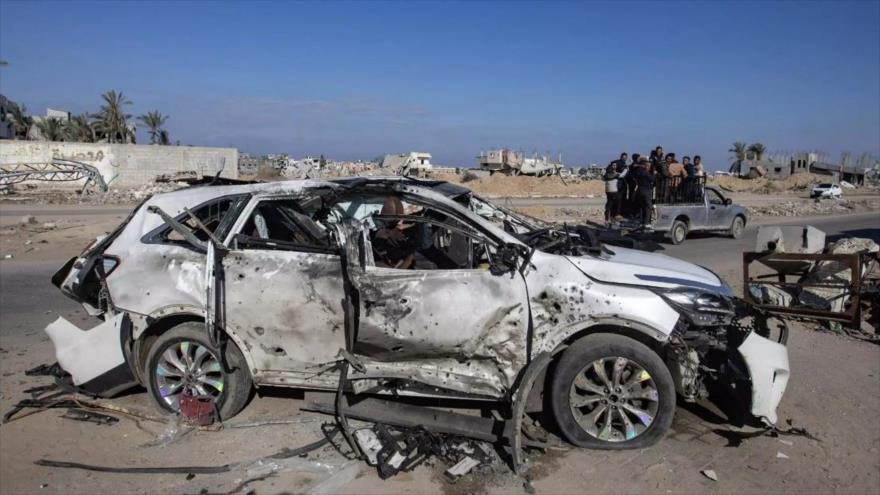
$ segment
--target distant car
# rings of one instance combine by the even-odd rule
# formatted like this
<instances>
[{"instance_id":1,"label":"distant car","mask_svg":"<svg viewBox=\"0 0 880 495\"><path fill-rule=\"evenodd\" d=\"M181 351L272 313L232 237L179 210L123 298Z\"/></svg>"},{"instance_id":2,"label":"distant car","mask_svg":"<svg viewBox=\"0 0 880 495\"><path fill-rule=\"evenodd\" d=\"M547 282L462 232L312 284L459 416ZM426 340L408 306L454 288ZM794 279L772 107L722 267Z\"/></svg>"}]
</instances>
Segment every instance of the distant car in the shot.
<instances>
[{"instance_id":1,"label":"distant car","mask_svg":"<svg viewBox=\"0 0 880 495\"><path fill-rule=\"evenodd\" d=\"M813 198L840 198L842 195L842 188L837 184L823 183L812 186L810 197Z\"/></svg>"}]
</instances>

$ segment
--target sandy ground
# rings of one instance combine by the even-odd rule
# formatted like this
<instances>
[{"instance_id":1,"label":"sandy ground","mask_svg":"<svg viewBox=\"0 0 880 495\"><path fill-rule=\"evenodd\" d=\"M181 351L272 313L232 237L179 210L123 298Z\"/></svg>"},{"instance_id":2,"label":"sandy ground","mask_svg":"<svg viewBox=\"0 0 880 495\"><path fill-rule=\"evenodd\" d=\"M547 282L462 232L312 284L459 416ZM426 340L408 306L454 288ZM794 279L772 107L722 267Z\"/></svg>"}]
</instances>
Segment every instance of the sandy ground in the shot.
<instances>
[{"instance_id":1,"label":"sandy ground","mask_svg":"<svg viewBox=\"0 0 880 495\"><path fill-rule=\"evenodd\" d=\"M880 347L795 324L789 342L792 378L779 412L781 426L805 427L818 441L802 437L756 437L733 447L725 432L731 428L710 404L679 406L672 432L657 445L646 450L614 452L575 450L534 455L532 488L501 468L496 475L466 478L453 485L442 479L440 465L426 465L383 482L370 467L358 468L357 479L332 491L342 493L584 493L880 493L880 427L875 414L880 408ZM244 468L217 475L142 475L97 473L35 466L33 461L42 458L115 466L210 465L252 461L286 447L297 447L319 438L319 425L327 418L299 411L301 396L295 391L272 389L263 391L233 422L240 423L276 418L295 419L301 423L219 431L193 431L167 445L152 445L167 431L169 423L125 420L108 427L62 419L63 410L49 410L0 426L0 493L226 493L234 490L264 494L305 492L325 477L327 466L341 467L345 461L330 449L285 463L276 475L241 487L248 474ZM85 328L97 323L47 282L50 276L68 258L77 254L94 236L113 228L124 216L122 212L105 215L84 214L55 217L37 214L37 223L20 227L17 216L0 216L0 254L16 249L14 258L0 261L0 410L4 411L21 398L23 389L46 382L46 378L24 376L25 369L54 360L52 346L41 329L60 315ZM738 241L709 237L690 239L681 246L668 246L668 253L711 267L731 280L736 288L739 256L725 256L723 252L737 253L754 242L754 228ZM816 219L815 224L830 233L880 236L880 219L865 214ZM156 415L143 390L136 390L113 403ZM715 471L719 481L712 481L700 473L707 468Z\"/></svg>"}]
</instances>

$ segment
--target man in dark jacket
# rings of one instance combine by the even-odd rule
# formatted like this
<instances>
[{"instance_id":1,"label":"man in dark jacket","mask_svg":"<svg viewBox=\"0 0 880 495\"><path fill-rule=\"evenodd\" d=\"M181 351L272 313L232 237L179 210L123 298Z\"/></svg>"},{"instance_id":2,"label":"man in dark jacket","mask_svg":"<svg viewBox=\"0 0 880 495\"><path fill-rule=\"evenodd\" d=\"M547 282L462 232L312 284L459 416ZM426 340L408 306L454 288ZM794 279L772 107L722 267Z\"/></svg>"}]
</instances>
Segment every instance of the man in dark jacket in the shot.
<instances>
[{"instance_id":1,"label":"man in dark jacket","mask_svg":"<svg viewBox=\"0 0 880 495\"><path fill-rule=\"evenodd\" d=\"M635 191L636 188L633 175L635 171L639 166L641 155L637 153L633 153L631 163L627 169L628 173L623 182L625 187L619 190L619 199L621 199L621 206L620 211L622 215L629 217L635 214L638 208L636 204Z\"/></svg>"},{"instance_id":2,"label":"man in dark jacket","mask_svg":"<svg viewBox=\"0 0 880 495\"><path fill-rule=\"evenodd\" d=\"M683 189L682 189L685 201L692 202L695 200L695 196L694 192L696 189L696 168L691 162L689 156L683 156L682 163L685 173L685 177L683 181Z\"/></svg>"},{"instance_id":3,"label":"man in dark jacket","mask_svg":"<svg viewBox=\"0 0 880 495\"><path fill-rule=\"evenodd\" d=\"M650 163L646 158L640 158L639 166L634 172L634 180L636 187L635 196L639 211L639 217L643 228L648 227L651 222L651 217L653 202L653 196L655 181L654 175L648 170Z\"/></svg>"},{"instance_id":4,"label":"man in dark jacket","mask_svg":"<svg viewBox=\"0 0 880 495\"><path fill-rule=\"evenodd\" d=\"M664 161L663 147L658 145L652 153L650 162L655 173L658 171L660 166Z\"/></svg>"}]
</instances>

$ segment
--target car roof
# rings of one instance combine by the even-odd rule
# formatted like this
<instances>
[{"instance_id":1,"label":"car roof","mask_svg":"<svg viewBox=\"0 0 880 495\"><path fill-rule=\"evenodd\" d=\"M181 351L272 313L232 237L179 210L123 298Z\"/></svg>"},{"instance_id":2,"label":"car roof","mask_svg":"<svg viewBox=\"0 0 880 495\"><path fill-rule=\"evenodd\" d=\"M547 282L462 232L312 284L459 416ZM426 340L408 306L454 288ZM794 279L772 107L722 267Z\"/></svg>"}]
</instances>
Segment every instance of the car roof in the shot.
<instances>
[{"instance_id":1,"label":"car roof","mask_svg":"<svg viewBox=\"0 0 880 495\"><path fill-rule=\"evenodd\" d=\"M266 182L257 182L233 184L225 183L205 183L179 189L174 191L156 194L155 196L180 201L185 197L189 199L184 202L191 204L198 203L216 197L239 194L281 194L296 193L305 189L325 187L357 188L373 186L379 188L386 186L403 185L424 188L453 200L459 199L472 193L467 188L441 180L423 180L407 177L396 176L384 177L371 177L345 177L325 179L300 179Z\"/></svg>"}]
</instances>

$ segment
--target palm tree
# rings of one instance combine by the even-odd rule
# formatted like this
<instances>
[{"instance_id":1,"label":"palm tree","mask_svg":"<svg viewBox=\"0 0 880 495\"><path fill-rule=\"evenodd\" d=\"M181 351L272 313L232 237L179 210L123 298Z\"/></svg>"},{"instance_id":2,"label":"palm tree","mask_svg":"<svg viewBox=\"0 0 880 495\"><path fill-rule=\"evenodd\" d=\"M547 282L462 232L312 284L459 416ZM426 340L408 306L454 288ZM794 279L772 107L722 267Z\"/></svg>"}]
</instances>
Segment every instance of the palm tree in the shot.
<instances>
[{"instance_id":1,"label":"palm tree","mask_svg":"<svg viewBox=\"0 0 880 495\"><path fill-rule=\"evenodd\" d=\"M110 143L134 141L133 137L128 126L128 120L132 115L124 113L124 106L133 104L130 100L127 100L121 92L117 93L115 90L111 90L101 95L104 102L99 111L95 116L97 129L103 138Z\"/></svg>"},{"instance_id":2,"label":"palm tree","mask_svg":"<svg viewBox=\"0 0 880 495\"><path fill-rule=\"evenodd\" d=\"M64 131L66 141L91 143L95 142L96 138L95 132L91 122L87 114L81 114L76 116L72 116L65 126Z\"/></svg>"},{"instance_id":3,"label":"palm tree","mask_svg":"<svg viewBox=\"0 0 880 495\"><path fill-rule=\"evenodd\" d=\"M740 142L738 141L733 143L733 147L728 151L734 153L734 156L732 157L733 161L741 161L746 158L747 144L744 142Z\"/></svg>"},{"instance_id":4,"label":"palm tree","mask_svg":"<svg viewBox=\"0 0 880 495\"><path fill-rule=\"evenodd\" d=\"M748 148L748 152L752 153L757 160L761 160L766 150L765 146L761 142L751 144Z\"/></svg>"},{"instance_id":5,"label":"palm tree","mask_svg":"<svg viewBox=\"0 0 880 495\"><path fill-rule=\"evenodd\" d=\"M50 141L62 141L64 138L64 124L59 118L51 117L40 120L35 124L40 133L43 140Z\"/></svg>"},{"instance_id":6,"label":"palm tree","mask_svg":"<svg viewBox=\"0 0 880 495\"><path fill-rule=\"evenodd\" d=\"M169 117L168 116L164 116L156 110L154 110L138 117L138 119L148 127L148 131L150 135L150 144L161 144L161 133L163 132L162 127ZM165 136L166 140L165 144L167 144L167 131Z\"/></svg>"},{"instance_id":7,"label":"palm tree","mask_svg":"<svg viewBox=\"0 0 880 495\"><path fill-rule=\"evenodd\" d=\"M10 101L9 104L9 112L12 129L15 139L27 139L28 135L28 132L33 124L33 118L27 114L26 107Z\"/></svg>"}]
</instances>

